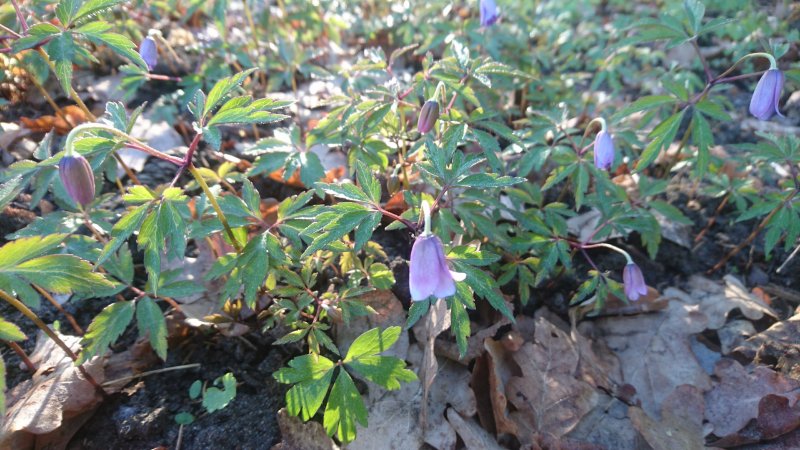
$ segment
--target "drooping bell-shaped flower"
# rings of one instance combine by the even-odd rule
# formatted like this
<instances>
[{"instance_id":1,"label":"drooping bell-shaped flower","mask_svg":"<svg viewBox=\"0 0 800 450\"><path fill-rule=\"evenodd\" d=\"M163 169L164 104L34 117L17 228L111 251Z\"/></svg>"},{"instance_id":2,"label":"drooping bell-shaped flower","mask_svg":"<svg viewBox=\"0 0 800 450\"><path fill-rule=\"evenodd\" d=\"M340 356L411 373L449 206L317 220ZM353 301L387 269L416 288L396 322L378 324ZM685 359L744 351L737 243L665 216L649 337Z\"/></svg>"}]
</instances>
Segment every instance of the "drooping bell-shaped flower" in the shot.
<instances>
[{"instance_id":1,"label":"drooping bell-shaped flower","mask_svg":"<svg viewBox=\"0 0 800 450\"><path fill-rule=\"evenodd\" d=\"M148 36L141 42L139 50L139 54L145 62L148 68L151 72L156 66L157 64L157 58L158 54L157 47L155 40L150 36Z\"/></svg>"},{"instance_id":2,"label":"drooping bell-shaped flower","mask_svg":"<svg viewBox=\"0 0 800 450\"><path fill-rule=\"evenodd\" d=\"M422 301L432 296L436 298L444 298L456 294L456 286L455 281L462 281L466 274L450 271L446 261L442 242L438 237L430 232L430 210L426 201L422 205L425 216L425 231L417 237L412 247L409 265L409 285L412 301Z\"/></svg>"},{"instance_id":3,"label":"drooping bell-shaped flower","mask_svg":"<svg viewBox=\"0 0 800 450\"><path fill-rule=\"evenodd\" d=\"M602 170L608 170L610 169L615 157L615 150L612 136L604 130L597 133L594 143L594 163L596 167Z\"/></svg>"},{"instance_id":4,"label":"drooping bell-shaped flower","mask_svg":"<svg viewBox=\"0 0 800 450\"><path fill-rule=\"evenodd\" d=\"M638 265L630 261L625 267L623 271L623 276L624 290L626 295L630 300L634 301L638 300L640 296L647 294L648 290L641 270Z\"/></svg>"},{"instance_id":5,"label":"drooping bell-shaped flower","mask_svg":"<svg viewBox=\"0 0 800 450\"><path fill-rule=\"evenodd\" d=\"M495 0L480 0L480 22L481 26L486 27L493 25L497 21L499 17L497 7Z\"/></svg>"},{"instance_id":6,"label":"drooping bell-shaped flower","mask_svg":"<svg viewBox=\"0 0 800 450\"><path fill-rule=\"evenodd\" d=\"M757 84L752 96L749 108L750 113L757 118L761 120L768 120L775 114L783 117L779 110L779 103L785 79L783 74L779 69L773 68L766 71L762 76Z\"/></svg>"},{"instance_id":7,"label":"drooping bell-shaped flower","mask_svg":"<svg viewBox=\"0 0 800 450\"><path fill-rule=\"evenodd\" d=\"M425 134L433 129L436 121L439 117L439 103L435 100L431 99L426 101L421 108L417 124L419 133Z\"/></svg>"},{"instance_id":8,"label":"drooping bell-shaped flower","mask_svg":"<svg viewBox=\"0 0 800 450\"><path fill-rule=\"evenodd\" d=\"M70 197L77 203L85 207L92 202L95 194L95 183L93 171L88 161L82 155L64 155L59 163L59 175Z\"/></svg>"}]
</instances>

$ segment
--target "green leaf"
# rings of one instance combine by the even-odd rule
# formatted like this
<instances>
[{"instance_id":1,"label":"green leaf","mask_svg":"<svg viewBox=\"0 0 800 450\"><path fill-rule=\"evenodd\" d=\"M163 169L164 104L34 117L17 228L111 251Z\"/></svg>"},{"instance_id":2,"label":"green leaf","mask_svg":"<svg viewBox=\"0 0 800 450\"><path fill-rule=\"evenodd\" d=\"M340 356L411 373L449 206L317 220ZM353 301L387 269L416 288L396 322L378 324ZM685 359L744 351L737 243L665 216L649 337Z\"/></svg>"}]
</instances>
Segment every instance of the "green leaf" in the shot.
<instances>
[{"instance_id":1,"label":"green leaf","mask_svg":"<svg viewBox=\"0 0 800 450\"><path fill-rule=\"evenodd\" d=\"M232 124L263 124L282 120L290 116L268 112L271 110L285 107L292 102L283 102L264 99L253 101L252 97L245 96L232 98L216 112L207 125L210 127L215 125Z\"/></svg>"},{"instance_id":2,"label":"green leaf","mask_svg":"<svg viewBox=\"0 0 800 450\"><path fill-rule=\"evenodd\" d=\"M704 118L702 114L695 112L693 119L695 123L692 132L693 139L698 148L696 167L697 174L700 178L704 175L708 168L710 157L709 149L713 144L713 135L711 127L708 121Z\"/></svg>"},{"instance_id":3,"label":"green leaf","mask_svg":"<svg viewBox=\"0 0 800 450\"><path fill-rule=\"evenodd\" d=\"M63 32L52 39L47 45L47 52L51 59L55 65L55 72L65 93L69 94L71 91L71 84L73 71L72 67L75 57L77 51L77 47L70 32Z\"/></svg>"},{"instance_id":4,"label":"green leaf","mask_svg":"<svg viewBox=\"0 0 800 450\"><path fill-rule=\"evenodd\" d=\"M193 400L199 398L203 386L201 380L195 380L192 384L189 389L189 397Z\"/></svg>"},{"instance_id":5,"label":"green leaf","mask_svg":"<svg viewBox=\"0 0 800 450\"><path fill-rule=\"evenodd\" d=\"M228 95L235 89L251 74L257 70L254 67L229 77L223 78L216 83L208 94L202 113L204 117L212 110Z\"/></svg>"},{"instance_id":6,"label":"green leaf","mask_svg":"<svg viewBox=\"0 0 800 450\"><path fill-rule=\"evenodd\" d=\"M677 99L671 96L665 95L652 95L639 98L631 104L621 110L614 115L615 118L619 118L626 117L631 114L642 111L652 109L656 107L668 104L673 104L677 102Z\"/></svg>"},{"instance_id":7,"label":"green leaf","mask_svg":"<svg viewBox=\"0 0 800 450\"><path fill-rule=\"evenodd\" d=\"M110 345L114 343L122 334L126 329L133 317L134 313L134 306L133 302L125 301L120 301L112 304L104 308L94 319L91 323L87 332L82 341L83 346L83 350L79 356L77 363L82 364L95 356L101 356L106 353Z\"/></svg>"},{"instance_id":8,"label":"green leaf","mask_svg":"<svg viewBox=\"0 0 800 450\"><path fill-rule=\"evenodd\" d=\"M331 360L319 355L304 355L294 358L288 363L288 367L283 367L272 375L280 383L295 385L286 393L287 408L290 414L301 417L305 422L314 416L320 408L329 389L335 365Z\"/></svg>"},{"instance_id":9,"label":"green leaf","mask_svg":"<svg viewBox=\"0 0 800 450\"><path fill-rule=\"evenodd\" d=\"M39 286L46 290L59 294L66 294L74 292L91 292L97 289L114 287L102 274L93 272L92 267L89 263L72 255L47 255L28 260L4 271L5 275L15 275L24 279L28 282Z\"/></svg>"},{"instance_id":10,"label":"green leaf","mask_svg":"<svg viewBox=\"0 0 800 450\"><path fill-rule=\"evenodd\" d=\"M73 19L80 8L81 4L81 0L60 0L57 5L55 11L56 16L64 27L68 27L72 22Z\"/></svg>"},{"instance_id":11,"label":"green leaf","mask_svg":"<svg viewBox=\"0 0 800 450\"><path fill-rule=\"evenodd\" d=\"M320 189L321 189L326 193L337 197L356 202L360 202L369 204L372 200L361 188L350 182L342 182L338 183L334 183L330 184L326 183L316 183L315 186Z\"/></svg>"},{"instance_id":12,"label":"green leaf","mask_svg":"<svg viewBox=\"0 0 800 450\"><path fill-rule=\"evenodd\" d=\"M25 335L17 325L4 319L0 316L0 340L9 341L19 341L27 339Z\"/></svg>"},{"instance_id":13,"label":"green leaf","mask_svg":"<svg viewBox=\"0 0 800 450\"><path fill-rule=\"evenodd\" d=\"M342 369L338 375L330 394L324 415L323 423L328 434L337 436L340 441L347 444L356 438L356 421L364 427L368 426L367 417L367 412L360 394L348 373Z\"/></svg>"},{"instance_id":14,"label":"green leaf","mask_svg":"<svg viewBox=\"0 0 800 450\"><path fill-rule=\"evenodd\" d=\"M138 327L140 335L148 335L151 346L162 360L166 361L167 355L167 328L165 319L161 310L154 300L148 297L143 297L136 302L136 315Z\"/></svg>"},{"instance_id":15,"label":"green leaf","mask_svg":"<svg viewBox=\"0 0 800 450\"><path fill-rule=\"evenodd\" d=\"M674 114L656 127L650 134L652 140L642 153L636 167L636 171L640 171L647 167L656 159L662 148L668 147L674 139L683 118L685 110L679 112Z\"/></svg>"},{"instance_id":16,"label":"green leaf","mask_svg":"<svg viewBox=\"0 0 800 450\"><path fill-rule=\"evenodd\" d=\"M107 31L111 25L101 21L91 22L75 30L76 33L80 33L90 41L97 45L104 45L110 48L114 52L132 62L142 69L147 71L147 66L145 62L138 53L137 47L130 39L123 35Z\"/></svg>"},{"instance_id":17,"label":"green leaf","mask_svg":"<svg viewBox=\"0 0 800 450\"><path fill-rule=\"evenodd\" d=\"M25 260L39 256L49 252L57 247L66 239L67 235L63 234L53 234L46 236L36 236L23 238L12 241L0 247L0 272L12 267Z\"/></svg>"},{"instance_id":18,"label":"green leaf","mask_svg":"<svg viewBox=\"0 0 800 450\"><path fill-rule=\"evenodd\" d=\"M460 358L463 358L466 354L468 343L468 339L471 333L469 317L466 309L467 301L472 302L471 298L472 294L469 290L463 283L459 283L457 287L457 295L445 298L445 300L451 312L451 333L455 336L459 351Z\"/></svg>"},{"instance_id":19,"label":"green leaf","mask_svg":"<svg viewBox=\"0 0 800 450\"><path fill-rule=\"evenodd\" d=\"M28 35L18 39L12 44L12 52L17 53L30 48L34 47L50 37L61 33L60 29L54 25L45 22L36 24L30 27L28 31Z\"/></svg>"},{"instance_id":20,"label":"green leaf","mask_svg":"<svg viewBox=\"0 0 800 450\"><path fill-rule=\"evenodd\" d=\"M345 364L365 356L374 355L381 353L389 348L396 342L400 335L401 331L401 327L397 326L389 327L382 331L378 328L374 328L362 334L352 343L346 356L343 361Z\"/></svg>"},{"instance_id":21,"label":"green leaf","mask_svg":"<svg viewBox=\"0 0 800 450\"><path fill-rule=\"evenodd\" d=\"M74 15L74 20L77 21L96 14L126 1L127 0L88 0L82 4L78 10Z\"/></svg>"},{"instance_id":22,"label":"green leaf","mask_svg":"<svg viewBox=\"0 0 800 450\"><path fill-rule=\"evenodd\" d=\"M215 380L215 384L222 384L222 389L215 387L210 387L204 392L202 404L209 413L225 408L236 396L236 380L232 373L229 372Z\"/></svg>"},{"instance_id":23,"label":"green leaf","mask_svg":"<svg viewBox=\"0 0 800 450\"><path fill-rule=\"evenodd\" d=\"M369 200L374 204L379 204L381 196L381 188L379 178L373 175L367 166L360 161L356 161L356 173L359 184L367 195Z\"/></svg>"},{"instance_id":24,"label":"green leaf","mask_svg":"<svg viewBox=\"0 0 800 450\"><path fill-rule=\"evenodd\" d=\"M151 204L146 204L135 208L118 221L114 226L111 233L112 238L104 247L97 261L98 266L101 264L122 246L133 233L135 231L139 229L150 208Z\"/></svg>"},{"instance_id":25,"label":"green leaf","mask_svg":"<svg viewBox=\"0 0 800 450\"><path fill-rule=\"evenodd\" d=\"M412 303L409 309L408 317L406 325L406 329L410 329L419 319L427 313L431 305L431 301L428 299L425 300L412 302Z\"/></svg>"}]
</instances>

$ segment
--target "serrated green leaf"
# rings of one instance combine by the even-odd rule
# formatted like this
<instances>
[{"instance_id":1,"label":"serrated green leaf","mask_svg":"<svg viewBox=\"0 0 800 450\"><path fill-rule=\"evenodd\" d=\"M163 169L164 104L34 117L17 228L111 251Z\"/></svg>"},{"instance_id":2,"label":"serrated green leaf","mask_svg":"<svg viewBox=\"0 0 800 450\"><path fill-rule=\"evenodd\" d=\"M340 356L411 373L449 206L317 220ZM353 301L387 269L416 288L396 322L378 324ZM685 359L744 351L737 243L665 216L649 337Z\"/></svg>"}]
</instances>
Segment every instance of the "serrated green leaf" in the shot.
<instances>
[{"instance_id":1,"label":"serrated green leaf","mask_svg":"<svg viewBox=\"0 0 800 450\"><path fill-rule=\"evenodd\" d=\"M209 413L225 408L236 396L236 380L232 373L229 372L224 375L216 380L215 379L215 384L222 383L222 389L215 387L208 388L203 394L202 404Z\"/></svg>"},{"instance_id":2,"label":"serrated green leaf","mask_svg":"<svg viewBox=\"0 0 800 450\"><path fill-rule=\"evenodd\" d=\"M9 341L19 341L27 339L25 335L17 325L4 319L0 316L0 340Z\"/></svg>"},{"instance_id":3,"label":"serrated green leaf","mask_svg":"<svg viewBox=\"0 0 800 450\"><path fill-rule=\"evenodd\" d=\"M235 89L251 74L257 70L254 67L229 77L223 78L216 83L208 94L202 113L203 117L204 117L212 110L228 95Z\"/></svg>"},{"instance_id":4,"label":"serrated green leaf","mask_svg":"<svg viewBox=\"0 0 800 450\"><path fill-rule=\"evenodd\" d=\"M114 343L122 334L130 323L134 314L134 303L127 301L121 301L112 304L104 308L94 319L91 323L85 336L82 341L83 349L79 356L77 363L82 364L95 356L101 356L106 353L110 345Z\"/></svg>"},{"instance_id":5,"label":"serrated green leaf","mask_svg":"<svg viewBox=\"0 0 800 450\"><path fill-rule=\"evenodd\" d=\"M368 425L367 418L367 412L360 394L348 373L342 369L338 375L330 394L324 415L323 422L327 433L331 436L335 434L342 443L350 442L356 438L356 422L365 427Z\"/></svg>"},{"instance_id":6,"label":"serrated green leaf","mask_svg":"<svg viewBox=\"0 0 800 450\"><path fill-rule=\"evenodd\" d=\"M305 422L315 415L321 406L329 389L335 366L331 360L319 355L303 355L294 358L288 363L288 367L283 367L273 374L274 378L281 383L294 385L286 394L287 408L291 415L300 416Z\"/></svg>"},{"instance_id":7,"label":"serrated green leaf","mask_svg":"<svg viewBox=\"0 0 800 450\"><path fill-rule=\"evenodd\" d=\"M391 347L398 339L402 330L400 326L391 326L382 331L378 328L371 329L365 332L355 339L351 345L343 362L346 364L363 357L379 354Z\"/></svg>"},{"instance_id":8,"label":"serrated green leaf","mask_svg":"<svg viewBox=\"0 0 800 450\"><path fill-rule=\"evenodd\" d=\"M166 362L167 354L167 328L165 319L161 308L150 298L145 296L136 302L136 313L137 323L140 335L148 335L151 346L162 360Z\"/></svg>"},{"instance_id":9,"label":"serrated green leaf","mask_svg":"<svg viewBox=\"0 0 800 450\"><path fill-rule=\"evenodd\" d=\"M652 140L642 153L636 166L636 171L640 171L649 166L655 160L662 149L669 146L674 139L683 118L685 110L681 110L671 116L655 128L650 134Z\"/></svg>"}]
</instances>

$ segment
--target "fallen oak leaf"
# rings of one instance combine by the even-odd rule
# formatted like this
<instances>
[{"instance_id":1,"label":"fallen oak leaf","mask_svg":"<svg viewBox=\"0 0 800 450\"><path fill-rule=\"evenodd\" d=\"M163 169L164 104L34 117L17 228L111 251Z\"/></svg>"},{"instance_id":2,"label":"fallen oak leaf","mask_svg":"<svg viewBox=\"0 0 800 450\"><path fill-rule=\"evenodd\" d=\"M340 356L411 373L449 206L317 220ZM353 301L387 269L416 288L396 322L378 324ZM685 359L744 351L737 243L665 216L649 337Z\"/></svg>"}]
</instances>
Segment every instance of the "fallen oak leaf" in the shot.
<instances>
[{"instance_id":1,"label":"fallen oak leaf","mask_svg":"<svg viewBox=\"0 0 800 450\"><path fill-rule=\"evenodd\" d=\"M521 369L522 376L513 376L506 385L506 395L518 412L511 416L516 419L519 427L518 437L523 445L532 445L540 439L549 436L559 440L574 428L579 422L598 402L599 396L592 386L576 377L578 369L579 354L577 349L567 333L555 326L543 317L538 317L535 323L534 340L525 344L512 357Z\"/></svg>"},{"instance_id":2,"label":"fallen oak leaf","mask_svg":"<svg viewBox=\"0 0 800 450\"><path fill-rule=\"evenodd\" d=\"M34 132L41 132L46 133L54 130L60 135L65 135L76 126L82 123L88 122L88 119L83 111L78 107L74 105L69 105L61 109L63 116L61 114L49 115L45 115L32 119L25 117L21 117L20 120L25 127Z\"/></svg>"}]
</instances>

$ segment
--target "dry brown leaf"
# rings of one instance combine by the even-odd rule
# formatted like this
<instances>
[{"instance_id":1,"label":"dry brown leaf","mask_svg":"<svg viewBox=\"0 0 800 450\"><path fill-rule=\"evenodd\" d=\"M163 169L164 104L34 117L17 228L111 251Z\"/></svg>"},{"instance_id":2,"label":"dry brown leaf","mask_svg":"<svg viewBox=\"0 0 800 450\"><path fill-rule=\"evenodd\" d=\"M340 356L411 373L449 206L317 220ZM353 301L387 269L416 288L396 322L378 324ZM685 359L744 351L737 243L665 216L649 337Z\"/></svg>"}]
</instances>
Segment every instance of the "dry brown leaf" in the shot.
<instances>
[{"instance_id":1,"label":"dry brown leaf","mask_svg":"<svg viewBox=\"0 0 800 450\"><path fill-rule=\"evenodd\" d=\"M448 408L446 412L447 419L464 443L467 450L501 450L504 448L497 444L493 437L482 428L473 419L464 419L457 411L452 408Z\"/></svg>"},{"instance_id":2,"label":"dry brown leaf","mask_svg":"<svg viewBox=\"0 0 800 450\"><path fill-rule=\"evenodd\" d=\"M499 342L488 337L483 343L486 350L485 358L487 363L489 396L493 414L493 430L499 435L503 433L518 435L518 426L510 417L508 413L508 399L506 395L506 385L513 375L520 375L520 370L509 351Z\"/></svg>"},{"instance_id":3,"label":"dry brown leaf","mask_svg":"<svg viewBox=\"0 0 800 450\"><path fill-rule=\"evenodd\" d=\"M659 414L661 403L680 385L689 384L704 390L711 389L711 380L697 360L691 349L690 336L706 329L708 320L698 307L684 304L672 299L666 309L657 313L644 315L602 318L593 323L588 323L580 329L587 335L594 335L604 340L606 344L618 356L622 369L623 381L637 389L636 397L641 403L642 407L650 416L655 417Z\"/></svg>"},{"instance_id":4,"label":"dry brown leaf","mask_svg":"<svg viewBox=\"0 0 800 450\"><path fill-rule=\"evenodd\" d=\"M711 391L706 394L706 418L713 428L709 430L721 439L741 431L751 420L759 417L759 405L762 399L769 394L788 398L788 407L794 406L800 396L800 383L762 366L757 366L749 372L739 363L731 359L726 358L719 361L715 367L714 373L719 380Z\"/></svg>"},{"instance_id":5,"label":"dry brown leaf","mask_svg":"<svg viewBox=\"0 0 800 450\"><path fill-rule=\"evenodd\" d=\"M421 414L420 415L420 425L423 426L427 423L428 418L427 413L427 407L430 389L435 379L438 367L438 363L434 351L436 337L451 327L451 319L450 312L444 300L437 300L430 309L425 320L418 322L414 328L414 333L419 341L424 343L424 353L419 375L423 390Z\"/></svg>"},{"instance_id":6,"label":"dry brown leaf","mask_svg":"<svg viewBox=\"0 0 800 450\"><path fill-rule=\"evenodd\" d=\"M773 324L770 328L747 339L734 349L735 353L743 356L747 359L765 364L769 362L773 363L777 369L784 373L790 374L793 378L798 378L800 363L800 313L786 320Z\"/></svg>"},{"instance_id":7,"label":"dry brown leaf","mask_svg":"<svg viewBox=\"0 0 800 450\"><path fill-rule=\"evenodd\" d=\"M629 406L618 399L600 393L600 400L595 408L593 408L567 436L580 441L592 443L606 449L646 449L648 445L634 427L628 415Z\"/></svg>"},{"instance_id":8,"label":"dry brown leaf","mask_svg":"<svg viewBox=\"0 0 800 450\"><path fill-rule=\"evenodd\" d=\"M36 119L32 119L25 117L21 117L20 120L25 127L34 132L41 132L46 133L55 130L60 135L66 135L71 129L80 124L88 121L88 119L83 111L78 107L74 105L69 105L61 109L65 116L57 115L44 115Z\"/></svg>"},{"instance_id":9,"label":"dry brown leaf","mask_svg":"<svg viewBox=\"0 0 800 450\"><path fill-rule=\"evenodd\" d=\"M757 418L750 421L746 427L734 434L715 441L713 445L726 448L772 440L800 428L800 406L795 401L794 406L790 405L790 400L782 396L770 394L762 398L759 402Z\"/></svg>"},{"instance_id":10,"label":"dry brown leaf","mask_svg":"<svg viewBox=\"0 0 800 450\"><path fill-rule=\"evenodd\" d=\"M38 368L31 379L19 384L8 393L8 408L0 432L0 448L12 448L20 450L37 447L47 441L53 449L64 448L72 434L66 433L66 430L77 431L76 422L82 423L90 412L102 401L102 397L63 350L44 334L39 331L36 347L30 359ZM94 358L82 366L99 384L104 380L103 358ZM79 351L81 337L58 335L74 353Z\"/></svg>"},{"instance_id":11,"label":"dry brown leaf","mask_svg":"<svg viewBox=\"0 0 800 450\"><path fill-rule=\"evenodd\" d=\"M703 394L698 388L688 385L681 385L674 390L664 401L661 408L661 420L656 420L648 415L639 407L630 407L628 413L634 426L654 450L671 450L675 449L696 450L705 449L705 442L703 434L703 426L704 404Z\"/></svg>"},{"instance_id":12,"label":"dry brown leaf","mask_svg":"<svg viewBox=\"0 0 800 450\"><path fill-rule=\"evenodd\" d=\"M688 304L698 304L701 310L708 318L708 328L716 330L724 325L730 312L738 308L745 317L751 320L759 320L767 316L777 321L777 316L775 312L758 298L750 293L739 280L731 275L725 275L724 280L724 286L716 281L698 276L690 277L689 284L692 289L689 295L684 294L676 289L669 289L665 292L665 296L675 295Z\"/></svg>"},{"instance_id":13,"label":"dry brown leaf","mask_svg":"<svg viewBox=\"0 0 800 450\"><path fill-rule=\"evenodd\" d=\"M304 422L298 417L288 414L285 408L281 408L277 413L277 419L281 434L281 442L273 446L270 450L338 450L339 448L326 433L324 427L319 423L315 421Z\"/></svg>"},{"instance_id":14,"label":"dry brown leaf","mask_svg":"<svg viewBox=\"0 0 800 450\"><path fill-rule=\"evenodd\" d=\"M576 426L583 416L596 405L599 398L593 387L583 381L575 378L578 370L579 352L567 333L552 324L543 317L539 317L536 321L534 340L523 345L519 351L513 354L513 358L522 370L522 376L512 377L508 382L506 388L507 397L519 412L511 416L518 422L521 443L531 445L542 435L550 435L557 439L561 438Z\"/></svg>"}]
</instances>

